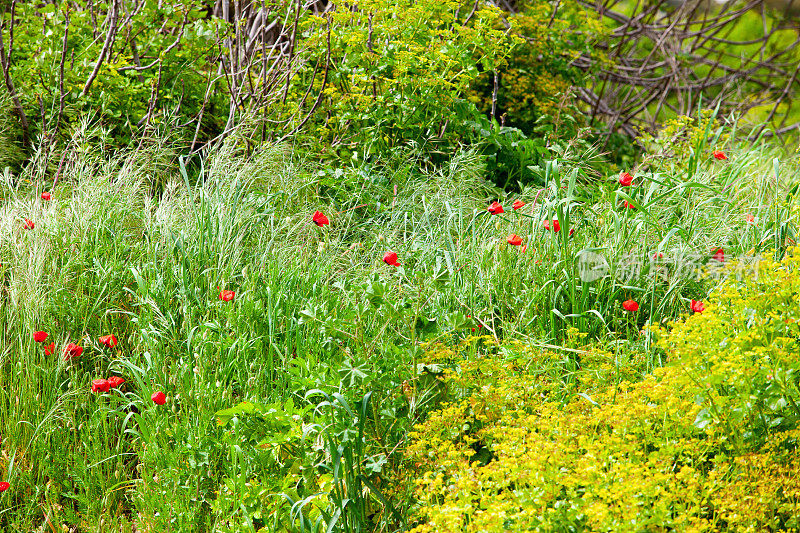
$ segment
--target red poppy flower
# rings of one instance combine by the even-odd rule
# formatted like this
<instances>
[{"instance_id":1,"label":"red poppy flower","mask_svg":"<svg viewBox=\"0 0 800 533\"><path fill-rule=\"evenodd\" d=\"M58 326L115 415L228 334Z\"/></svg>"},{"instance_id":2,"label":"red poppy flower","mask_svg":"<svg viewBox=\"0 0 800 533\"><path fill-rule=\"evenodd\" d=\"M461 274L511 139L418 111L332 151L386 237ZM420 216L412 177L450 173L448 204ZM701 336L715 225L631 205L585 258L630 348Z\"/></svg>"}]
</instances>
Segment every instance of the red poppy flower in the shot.
<instances>
[{"instance_id":1,"label":"red poppy flower","mask_svg":"<svg viewBox=\"0 0 800 533\"><path fill-rule=\"evenodd\" d=\"M65 360L73 359L80 356L83 352L83 348L73 343L69 343L65 348L63 356Z\"/></svg>"},{"instance_id":2,"label":"red poppy flower","mask_svg":"<svg viewBox=\"0 0 800 533\"><path fill-rule=\"evenodd\" d=\"M516 210L526 205L526 203L520 200L517 200L513 202L512 207L515 211Z\"/></svg>"},{"instance_id":3,"label":"red poppy flower","mask_svg":"<svg viewBox=\"0 0 800 533\"><path fill-rule=\"evenodd\" d=\"M55 349L55 343L53 342L49 345L45 346L45 352L46 356L50 356L54 353Z\"/></svg>"},{"instance_id":4,"label":"red poppy flower","mask_svg":"<svg viewBox=\"0 0 800 533\"><path fill-rule=\"evenodd\" d=\"M107 380L111 389L116 388L126 382L127 381L123 378L118 376L111 376Z\"/></svg>"},{"instance_id":5,"label":"red poppy flower","mask_svg":"<svg viewBox=\"0 0 800 533\"><path fill-rule=\"evenodd\" d=\"M112 333L111 335L101 336L99 338L99 342L104 345L110 348L114 347L118 344L118 340Z\"/></svg>"},{"instance_id":6,"label":"red poppy flower","mask_svg":"<svg viewBox=\"0 0 800 533\"><path fill-rule=\"evenodd\" d=\"M7 482L0 482L0 492L3 492L10 488L10 484Z\"/></svg>"},{"instance_id":7,"label":"red poppy flower","mask_svg":"<svg viewBox=\"0 0 800 533\"><path fill-rule=\"evenodd\" d=\"M319 227L329 224L329 218L319 211L315 211L312 217L312 221Z\"/></svg>"},{"instance_id":8,"label":"red poppy flower","mask_svg":"<svg viewBox=\"0 0 800 533\"><path fill-rule=\"evenodd\" d=\"M726 154L722 151L718 150L714 150L716 151L713 151L713 157L718 160L726 160L727 158Z\"/></svg>"},{"instance_id":9,"label":"red poppy flower","mask_svg":"<svg viewBox=\"0 0 800 533\"><path fill-rule=\"evenodd\" d=\"M524 244L521 249L522 253L525 253L527 250L527 244Z\"/></svg>"},{"instance_id":10,"label":"red poppy flower","mask_svg":"<svg viewBox=\"0 0 800 533\"><path fill-rule=\"evenodd\" d=\"M487 209L489 213L493 215L500 214L504 213L504 210L501 204L496 201L494 201Z\"/></svg>"},{"instance_id":11,"label":"red poppy flower","mask_svg":"<svg viewBox=\"0 0 800 533\"><path fill-rule=\"evenodd\" d=\"M35 225L34 222L26 218L24 220L23 228L26 229L34 229Z\"/></svg>"},{"instance_id":12,"label":"red poppy flower","mask_svg":"<svg viewBox=\"0 0 800 533\"><path fill-rule=\"evenodd\" d=\"M636 209L636 206L628 201L626 199L624 202L624 206L628 208L629 209Z\"/></svg>"},{"instance_id":13,"label":"red poppy flower","mask_svg":"<svg viewBox=\"0 0 800 533\"><path fill-rule=\"evenodd\" d=\"M235 291L227 290L222 290L219 295L219 299L228 302L233 300L235 296Z\"/></svg>"},{"instance_id":14,"label":"red poppy flower","mask_svg":"<svg viewBox=\"0 0 800 533\"><path fill-rule=\"evenodd\" d=\"M40 343L45 341L49 334L43 331L36 331L38 332L34 332L33 337L35 342Z\"/></svg>"},{"instance_id":15,"label":"red poppy flower","mask_svg":"<svg viewBox=\"0 0 800 533\"><path fill-rule=\"evenodd\" d=\"M627 311L634 312L638 310L639 308L639 304L633 300L630 299L623 302L623 308Z\"/></svg>"},{"instance_id":16,"label":"red poppy flower","mask_svg":"<svg viewBox=\"0 0 800 533\"><path fill-rule=\"evenodd\" d=\"M657 252L653 254L652 259L655 260L662 259L663 257L663 253L659 252Z\"/></svg>"},{"instance_id":17,"label":"red poppy flower","mask_svg":"<svg viewBox=\"0 0 800 533\"><path fill-rule=\"evenodd\" d=\"M106 379L99 378L92 381L91 386L91 390L93 393L102 392L108 392L110 387L110 382Z\"/></svg>"},{"instance_id":18,"label":"red poppy flower","mask_svg":"<svg viewBox=\"0 0 800 533\"><path fill-rule=\"evenodd\" d=\"M574 228L571 228L569 231L568 235L571 236L574 234Z\"/></svg>"},{"instance_id":19,"label":"red poppy flower","mask_svg":"<svg viewBox=\"0 0 800 533\"><path fill-rule=\"evenodd\" d=\"M386 264L394 266L400 266L400 263L398 261L398 257L396 253L391 251L385 253L382 259Z\"/></svg>"},{"instance_id":20,"label":"red poppy flower","mask_svg":"<svg viewBox=\"0 0 800 533\"><path fill-rule=\"evenodd\" d=\"M618 181L620 185L625 186L632 186L633 176L627 172L623 172L620 176Z\"/></svg>"},{"instance_id":21,"label":"red poppy flower","mask_svg":"<svg viewBox=\"0 0 800 533\"><path fill-rule=\"evenodd\" d=\"M691 302L691 310L696 313L702 313L705 309L703 302L692 299Z\"/></svg>"},{"instance_id":22,"label":"red poppy flower","mask_svg":"<svg viewBox=\"0 0 800 533\"><path fill-rule=\"evenodd\" d=\"M44 191L46 192L42 192L41 197L41 199L47 201L51 200L52 197L50 192Z\"/></svg>"},{"instance_id":23,"label":"red poppy flower","mask_svg":"<svg viewBox=\"0 0 800 533\"><path fill-rule=\"evenodd\" d=\"M553 219L552 223L553 231L555 232L559 232L560 230L560 224L558 220L557 219ZM543 223L543 228L548 231L551 229L550 221L546 219Z\"/></svg>"},{"instance_id":24,"label":"red poppy flower","mask_svg":"<svg viewBox=\"0 0 800 533\"><path fill-rule=\"evenodd\" d=\"M746 217L746 221L748 224L755 225L755 219L753 215L751 214L747 214Z\"/></svg>"},{"instance_id":25,"label":"red poppy flower","mask_svg":"<svg viewBox=\"0 0 800 533\"><path fill-rule=\"evenodd\" d=\"M512 245L517 246L521 245L522 243L522 238L516 234L512 234L507 237L507 242Z\"/></svg>"},{"instance_id":26,"label":"red poppy flower","mask_svg":"<svg viewBox=\"0 0 800 533\"><path fill-rule=\"evenodd\" d=\"M157 391L152 394L151 399L155 404L160 405L164 405L166 401L166 395L161 391Z\"/></svg>"},{"instance_id":27,"label":"red poppy flower","mask_svg":"<svg viewBox=\"0 0 800 533\"><path fill-rule=\"evenodd\" d=\"M712 258L720 262L724 262L725 261L725 257L723 248L719 248L713 253Z\"/></svg>"}]
</instances>

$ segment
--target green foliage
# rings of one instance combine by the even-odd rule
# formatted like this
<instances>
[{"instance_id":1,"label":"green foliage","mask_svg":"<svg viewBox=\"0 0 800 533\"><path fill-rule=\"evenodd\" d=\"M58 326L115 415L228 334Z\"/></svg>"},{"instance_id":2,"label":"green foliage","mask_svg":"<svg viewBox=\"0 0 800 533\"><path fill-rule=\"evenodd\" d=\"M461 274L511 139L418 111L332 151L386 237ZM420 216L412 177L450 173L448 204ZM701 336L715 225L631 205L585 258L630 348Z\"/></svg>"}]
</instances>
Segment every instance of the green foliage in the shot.
<instances>
[{"instance_id":1,"label":"green foliage","mask_svg":"<svg viewBox=\"0 0 800 533\"><path fill-rule=\"evenodd\" d=\"M120 25L118 38L105 56L94 80L85 91L105 44L104 19L109 16L109 6L101 3L76 8L66 3L16 3L13 48L10 58L10 76L14 80L32 131L47 142L57 133L62 141L68 139L86 116L94 116L107 126L117 146L126 146L147 119L151 106L155 111L150 121L158 121L159 110L168 110L176 123L198 116L206 91L210 56L214 53L220 21L207 18L203 2L174 3L146 1L134 12L127 12L125 3L120 4L118 19ZM213 131L220 126L213 121L222 119L211 114L211 119L206 121L204 131ZM12 13L4 11L6 40ZM136 57L140 64L151 68L137 70ZM166 52L178 37L180 43ZM64 46L64 32L67 31L66 50ZM207 104L213 108L218 102Z\"/></svg>"},{"instance_id":2,"label":"green foliage","mask_svg":"<svg viewBox=\"0 0 800 533\"><path fill-rule=\"evenodd\" d=\"M137 530L304 531L393 531L402 528L417 503L403 463L409 431L457 391L442 384L443 373L469 359L521 338L569 347L536 371L564 385L534 391L570 403L577 392L602 405L582 376L597 370L610 382L638 380L641 372L661 366L667 355L654 346L654 333L641 327L685 314L691 298L702 299L717 281L677 271L665 281L648 270L621 280L614 269L593 280L580 279L581 251L601 253L615 269L630 254L647 262L658 249L668 258L693 251L708 264L713 247L724 246L727 257L777 247L779 254L795 233L797 206L788 193L796 188L796 160L773 161L780 153L765 145L743 147L728 140L726 162L709 157L707 136L698 137L690 178L684 164L640 169L631 188L621 186L614 175L601 180L580 166L551 160L535 171L547 188L529 188L505 198L483 180L482 158L475 150L459 151L439 169L357 162L333 167L303 162L284 148L259 149L251 155L235 135L217 149L191 159L173 155L168 141L145 137L138 148L110 156L95 147L107 142L100 130L81 127L56 185L41 180L39 162L3 175L0 226L0 342L9 348L0 354L0 478L12 487L0 495L0 529L27 531L39 526L44 505L54 526L89 528L135 522ZM577 339L591 336L616 347L602 362L583 352ZM123 387L106 394L89 392L91 380L113 374L127 379ZM36 330L48 330L56 349L50 356L31 337ZM85 347L83 357L66 362L59 356L69 341ZM485 200L496 196L507 210L490 216ZM317 228L310 219L315 209L326 213L331 223ZM96 340L109 332L121 340L112 351ZM388 249L399 254L399 268L380 261ZM623 311L621 301L632 298L641 303L638 312ZM706 406L695 405L685 431L699 432L693 417ZM471 453L491 465L486 443ZM149 398L160 389L168 398L158 407ZM520 235L526 248L507 243L509 234ZM221 290L236 291L233 301L220 300ZM52 201L40 199L43 188L52 189ZM24 218L35 221L34 229L23 229ZM528 203L514 211L514 198ZM627 199L639 209L622 208Z\"/></svg>"},{"instance_id":3,"label":"green foliage","mask_svg":"<svg viewBox=\"0 0 800 533\"><path fill-rule=\"evenodd\" d=\"M501 11L488 5L478 8L469 22L457 16L460 2L423 0L412 5L394 0L366 0L347 7L337 7L324 17L310 15L301 23L306 41L301 56L307 56L305 72L296 76L292 96L299 106L312 74L328 64L324 96L309 134L318 140L341 147L345 154L355 152L363 155L386 154L399 147L414 145L426 153L451 150L465 135L466 122L474 117L474 108L463 100L468 87L483 71L492 70L503 64L517 39L500 25ZM318 74L315 82L321 90L322 82Z\"/></svg>"}]
</instances>

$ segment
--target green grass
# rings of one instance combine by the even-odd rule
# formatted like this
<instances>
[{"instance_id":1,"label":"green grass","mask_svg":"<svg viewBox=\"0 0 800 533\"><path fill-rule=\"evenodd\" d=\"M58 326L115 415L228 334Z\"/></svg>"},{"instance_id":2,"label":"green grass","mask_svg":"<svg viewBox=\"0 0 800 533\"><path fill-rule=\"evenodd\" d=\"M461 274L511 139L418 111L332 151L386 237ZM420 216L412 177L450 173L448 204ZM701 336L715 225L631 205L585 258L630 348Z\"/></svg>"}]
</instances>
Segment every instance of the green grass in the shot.
<instances>
[{"instance_id":1,"label":"green grass","mask_svg":"<svg viewBox=\"0 0 800 533\"><path fill-rule=\"evenodd\" d=\"M715 282L681 275L662 283L643 275L622 283L611 273L589 284L576 277L578 251L593 248L615 266L631 254L645 261L655 252L708 254L721 245L729 258L753 250L783 249L785 238L794 238L797 161L766 145L729 147L729 162L714 161L703 146L697 169L653 167L636 175L636 188L622 191L614 176L595 178L571 168L549 167L546 190L525 190L519 197L529 204L519 211L483 181L480 160L472 151L459 152L439 171L421 174L411 163L391 174L366 165L325 168L303 160L284 147L264 148L249 157L230 144L188 162L169 152L166 144L150 140L133 150L108 157L90 149L73 151L48 203L38 198L53 180L33 163L19 175L4 174L0 212L0 274L3 280L0 314L0 478L12 484L0 497L0 529L6 531L58 530L64 524L86 530L215 531L290 530L393 531L402 527L410 502L402 489L402 448L407 430L437 401L436 382L421 365L422 341L457 341L475 332L536 343L561 343L572 326L609 345L627 344L645 355L644 370L659 366L661 357L638 328L688 312L688 299L703 299ZM114 374L128 380L123 389L102 395L90 393L90 380ZM35 330L47 330L57 352L49 357L31 336ZM60 356L69 341L84 346L83 356L66 363ZM493 217L486 212L487 201L499 195L507 213ZM380 260L385 250L397 251L402 268L389 267ZM643 306L635 316L623 313L620 303L632 297ZM326 212L332 223L320 229L310 222L314 210ZM97 337L113 333L121 340L114 350L101 346ZM542 231L542 219L560 218L560 233ZM239 405L239 413L222 426L216 413ZM523 236L528 251L505 244L511 232ZM149 398L157 389L167 393L167 404L156 407ZM232 303L219 300L221 289L237 292ZM568 358L562 372L565 380L578 361ZM22 229L23 217L35 221L34 230ZM639 209L619 207L629 197ZM746 223L747 212L756 216L756 225ZM78 137L74 146L92 146Z\"/></svg>"}]
</instances>

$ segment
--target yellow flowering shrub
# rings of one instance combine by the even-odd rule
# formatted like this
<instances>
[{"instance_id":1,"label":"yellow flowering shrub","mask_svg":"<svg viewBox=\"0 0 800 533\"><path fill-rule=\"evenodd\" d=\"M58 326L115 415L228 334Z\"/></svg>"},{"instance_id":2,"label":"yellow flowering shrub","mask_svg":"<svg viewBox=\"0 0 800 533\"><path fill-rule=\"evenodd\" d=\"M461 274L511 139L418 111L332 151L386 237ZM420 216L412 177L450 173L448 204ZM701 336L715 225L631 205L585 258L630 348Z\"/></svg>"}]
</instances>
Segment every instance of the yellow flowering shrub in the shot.
<instances>
[{"instance_id":1,"label":"yellow flowering shrub","mask_svg":"<svg viewBox=\"0 0 800 533\"><path fill-rule=\"evenodd\" d=\"M634 368L617 368L613 361L627 358L592 348L561 353L516 342L451 360L454 369L444 374L451 401L414 429L408 451L416 472L415 491L420 504L415 532L565 530L618 531L798 531L800 527L800 460L797 453L797 348L798 259L790 256L780 262L765 260L759 278L723 286L703 312L676 323L657 342L669 357L667 365L639 379ZM580 366L566 364L580 353Z\"/></svg>"}]
</instances>

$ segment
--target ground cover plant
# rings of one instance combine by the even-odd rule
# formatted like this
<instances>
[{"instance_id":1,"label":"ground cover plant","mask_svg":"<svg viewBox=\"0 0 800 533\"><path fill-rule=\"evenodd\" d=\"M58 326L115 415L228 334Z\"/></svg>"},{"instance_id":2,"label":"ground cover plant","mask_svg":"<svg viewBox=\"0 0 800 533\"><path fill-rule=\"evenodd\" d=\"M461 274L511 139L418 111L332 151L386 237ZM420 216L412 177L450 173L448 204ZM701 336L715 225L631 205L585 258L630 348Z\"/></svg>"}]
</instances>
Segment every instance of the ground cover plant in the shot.
<instances>
[{"instance_id":1,"label":"ground cover plant","mask_svg":"<svg viewBox=\"0 0 800 533\"><path fill-rule=\"evenodd\" d=\"M507 520L541 527L617 528L634 511L615 507L633 488L607 480L619 467L646 484L633 530L655 524L791 528L792 488L776 478L791 461L797 382L790 359L794 332L779 325L792 318L794 262L764 262L754 285L749 257L784 256L795 238L797 159L768 144L740 143L710 115L675 122L654 139L638 168L597 174L587 167L553 159L538 170L542 184L507 196L483 177L484 160L476 150L461 150L439 169L394 168L351 160L334 168L303 158L282 144L251 151L236 138L193 158L169 151L172 144L154 136L119 154L76 149L54 182L41 161L3 174L0 250L2 346L0 357L0 526L3 530L242 531L382 531L512 527L486 509L506 509ZM609 456L609 470L589 479L506 457L547 414L538 439L560 423L585 444L558 452L578 470L584 448ZM454 483L461 468L491 480L505 467L514 482L480 498L468 477ZM738 493L750 478L764 484L761 506L737 507ZM657 488L649 474L684 465L694 470ZM72 141L77 148L101 141L104 133L87 126ZM720 352L713 358L696 348L699 336ZM654 462L621 459L617 454L651 453ZM668 410L655 427L650 402ZM641 451L618 431L652 443ZM648 511L656 494L675 495ZM673 329L669 322L690 314L698 315ZM519 477L522 468L542 478ZM728 289L711 292L726 278Z\"/></svg>"}]
</instances>

